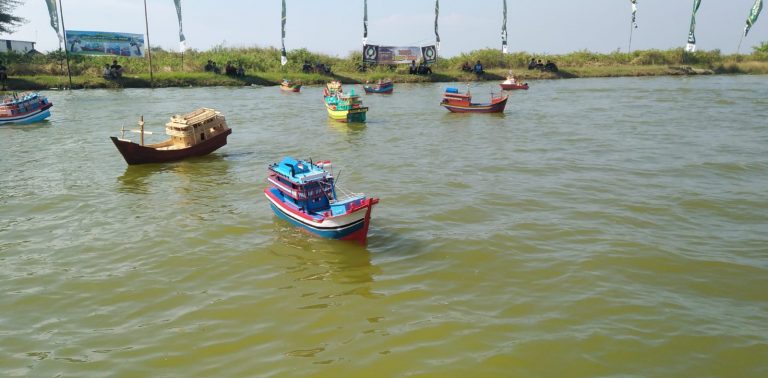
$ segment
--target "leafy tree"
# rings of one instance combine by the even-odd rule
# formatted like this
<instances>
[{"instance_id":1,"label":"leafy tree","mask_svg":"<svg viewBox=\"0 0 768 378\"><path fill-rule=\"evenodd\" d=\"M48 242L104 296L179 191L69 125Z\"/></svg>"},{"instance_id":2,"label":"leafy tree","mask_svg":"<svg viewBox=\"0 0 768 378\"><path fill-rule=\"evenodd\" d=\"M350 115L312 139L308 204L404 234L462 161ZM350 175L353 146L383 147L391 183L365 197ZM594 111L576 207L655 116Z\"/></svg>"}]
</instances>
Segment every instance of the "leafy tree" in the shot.
<instances>
[{"instance_id":1,"label":"leafy tree","mask_svg":"<svg viewBox=\"0 0 768 378\"><path fill-rule=\"evenodd\" d=\"M768 42L763 42L758 46L754 46L753 48L755 53L763 53L768 54Z\"/></svg>"},{"instance_id":2,"label":"leafy tree","mask_svg":"<svg viewBox=\"0 0 768 378\"><path fill-rule=\"evenodd\" d=\"M15 27L25 22L26 20L20 17L15 16L11 14L11 11L21 4L21 1L17 0L0 0L0 33L11 33Z\"/></svg>"}]
</instances>

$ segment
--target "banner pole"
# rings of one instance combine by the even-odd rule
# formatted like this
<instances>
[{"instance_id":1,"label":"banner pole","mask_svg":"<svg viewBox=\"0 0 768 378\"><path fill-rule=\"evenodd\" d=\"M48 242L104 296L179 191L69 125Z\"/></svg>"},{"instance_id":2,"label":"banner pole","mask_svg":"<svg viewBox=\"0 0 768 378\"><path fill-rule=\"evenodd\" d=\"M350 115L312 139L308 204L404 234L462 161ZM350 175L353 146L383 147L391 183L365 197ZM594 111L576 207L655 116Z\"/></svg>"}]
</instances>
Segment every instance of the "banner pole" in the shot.
<instances>
[{"instance_id":1,"label":"banner pole","mask_svg":"<svg viewBox=\"0 0 768 378\"><path fill-rule=\"evenodd\" d=\"M66 47L66 43L65 41L64 48L65 46L65 51L69 81L69 90L73 89L72 88L72 79L70 66L69 59L69 51ZM59 0L59 12L61 17L62 27L62 31L66 40L66 30L64 22L63 10L61 2L61 0Z\"/></svg>"},{"instance_id":2,"label":"banner pole","mask_svg":"<svg viewBox=\"0 0 768 378\"><path fill-rule=\"evenodd\" d=\"M146 0L144 0L145 19L145 23L147 38L147 45L146 50L149 60L150 82L150 87L153 87L153 71L151 53L151 48L149 32L148 25L148 20L147 11Z\"/></svg>"}]
</instances>

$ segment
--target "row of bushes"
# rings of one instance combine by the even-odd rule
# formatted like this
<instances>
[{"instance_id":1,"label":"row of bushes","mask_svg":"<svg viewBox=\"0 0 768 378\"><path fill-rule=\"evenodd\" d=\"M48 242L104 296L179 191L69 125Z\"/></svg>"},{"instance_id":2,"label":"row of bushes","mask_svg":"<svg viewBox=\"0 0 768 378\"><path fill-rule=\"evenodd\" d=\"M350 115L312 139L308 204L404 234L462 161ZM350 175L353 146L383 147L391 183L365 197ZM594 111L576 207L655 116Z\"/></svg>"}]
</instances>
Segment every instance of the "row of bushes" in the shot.
<instances>
[{"instance_id":1,"label":"row of bushes","mask_svg":"<svg viewBox=\"0 0 768 378\"><path fill-rule=\"evenodd\" d=\"M432 70L454 71L459 69L463 63L481 61L487 69L525 68L531 58L555 61L561 67L609 66L624 65L692 65L712 68L734 62L768 62L768 42L764 42L748 55L724 55L718 50L687 53L681 48L668 50L639 50L628 53L617 52L607 53L596 53L585 50L564 54L550 54L534 55L523 52L504 54L494 49L484 49L461 54L455 57L439 59ZM222 67L228 62L243 65L247 73L260 72L300 72L305 61L311 64L322 63L331 66L335 72L355 72L361 69L362 53L358 51L351 52L345 59L299 49L288 52L288 64L280 66L280 51L275 48L230 48L219 46L207 51L189 50L183 54L152 48L152 64L155 72L189 72L202 71L207 61L212 60ZM47 54L34 54L22 55L10 52L0 56L6 63L12 75L59 75L67 73L66 56L62 51L53 51ZM69 66L73 75L99 75L105 64L109 64L117 57L69 55ZM124 67L126 73L142 73L149 71L149 59L117 58ZM388 67L374 67L373 70L386 71Z\"/></svg>"}]
</instances>

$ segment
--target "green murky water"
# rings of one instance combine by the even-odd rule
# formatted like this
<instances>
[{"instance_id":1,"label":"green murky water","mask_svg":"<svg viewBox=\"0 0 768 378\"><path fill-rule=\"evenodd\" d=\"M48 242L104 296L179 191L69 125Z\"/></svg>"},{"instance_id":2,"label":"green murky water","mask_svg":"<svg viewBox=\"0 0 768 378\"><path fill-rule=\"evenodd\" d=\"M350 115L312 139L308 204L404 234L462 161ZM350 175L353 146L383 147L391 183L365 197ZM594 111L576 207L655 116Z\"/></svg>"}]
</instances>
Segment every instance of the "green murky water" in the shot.
<instances>
[{"instance_id":1,"label":"green murky water","mask_svg":"<svg viewBox=\"0 0 768 378\"><path fill-rule=\"evenodd\" d=\"M49 377L218 376L767 376L768 369L768 76L592 79L533 82L529 91L513 93L504 115L455 115L437 106L444 85L396 85L394 96L365 95L369 123L349 126L327 120L319 87L306 87L298 95L271 88L189 88L146 90L46 92L55 105L49 121L32 126L0 126L0 375ZM368 246L318 239L295 230L272 215L263 193L267 165L286 155L333 161L343 187L382 198L374 211ZM107 138L144 115L149 129L160 131L169 117L201 106L221 109L233 130L229 144L210 156L172 164L128 167ZM476 100L486 101L493 83L472 86Z\"/></svg>"}]
</instances>

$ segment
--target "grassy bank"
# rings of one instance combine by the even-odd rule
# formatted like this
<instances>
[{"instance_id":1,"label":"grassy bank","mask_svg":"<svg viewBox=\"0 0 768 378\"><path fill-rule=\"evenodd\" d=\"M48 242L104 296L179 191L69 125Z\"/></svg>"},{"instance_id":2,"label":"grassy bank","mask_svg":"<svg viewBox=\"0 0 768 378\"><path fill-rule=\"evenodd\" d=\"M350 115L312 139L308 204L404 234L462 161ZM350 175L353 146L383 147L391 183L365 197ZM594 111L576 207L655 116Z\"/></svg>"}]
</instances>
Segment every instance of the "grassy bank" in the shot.
<instances>
[{"instance_id":1,"label":"grassy bank","mask_svg":"<svg viewBox=\"0 0 768 378\"><path fill-rule=\"evenodd\" d=\"M523 80L595 77L685 75L702 74L768 74L768 53L762 44L750 55L722 55L718 50L686 53L681 49L635 51L631 53L618 52L603 54L582 51L561 55L533 55L526 53L501 54L498 50L479 50L450 58L440 59L432 66L433 74L428 76L409 75L405 66L363 67L361 53L352 51L345 59L310 52L304 49L294 50L288 54L289 63L281 67L279 50L272 48L241 48L237 49L217 47L209 51L188 51L183 55L158 49L152 49L152 79L149 73L149 59L117 58L126 70L121 80L106 80L101 77L102 68L115 57L70 56L69 68L72 73L72 87L81 88L216 86L277 85L284 77L307 84L322 84L333 78L346 83L363 83L389 77L396 82L443 82L489 80L502 80L509 69ZM45 55L27 56L10 53L2 57L9 69L8 88L12 90L33 90L69 87L65 55L57 51ZM222 69L228 61L236 65L242 64L246 71L246 77L238 78L205 72L203 68L208 60L214 60ZM526 69L531 58L555 61L561 69L557 74ZM323 63L331 67L334 75L306 74L300 70L305 61L311 64ZM459 70L463 62L473 63L479 60L484 64L487 73L481 77Z\"/></svg>"}]
</instances>

